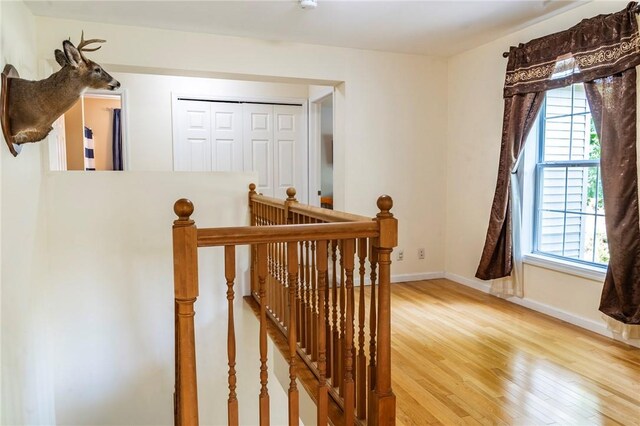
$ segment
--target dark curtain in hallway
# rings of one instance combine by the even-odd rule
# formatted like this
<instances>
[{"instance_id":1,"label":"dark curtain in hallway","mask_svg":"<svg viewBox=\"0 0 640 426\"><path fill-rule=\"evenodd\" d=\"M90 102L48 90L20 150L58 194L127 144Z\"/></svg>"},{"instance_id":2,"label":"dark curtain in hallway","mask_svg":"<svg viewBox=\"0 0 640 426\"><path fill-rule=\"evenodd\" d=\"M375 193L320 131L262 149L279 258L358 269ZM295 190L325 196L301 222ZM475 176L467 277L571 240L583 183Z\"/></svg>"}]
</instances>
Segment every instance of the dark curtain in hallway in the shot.
<instances>
[{"instance_id":1,"label":"dark curtain in hallway","mask_svg":"<svg viewBox=\"0 0 640 426\"><path fill-rule=\"evenodd\" d=\"M627 324L640 324L640 223L638 212L638 193L636 163L636 67L640 62L640 39L636 17L637 3L631 2L625 9L617 13L586 19L568 30L537 39L510 49L504 88L505 109L498 177L485 244L476 276L482 279L494 279L509 276L512 270L512 246L509 188L510 174L541 104L545 91L578 83L584 83L601 144L601 166L610 261L603 292L600 309L610 317Z\"/></svg>"}]
</instances>

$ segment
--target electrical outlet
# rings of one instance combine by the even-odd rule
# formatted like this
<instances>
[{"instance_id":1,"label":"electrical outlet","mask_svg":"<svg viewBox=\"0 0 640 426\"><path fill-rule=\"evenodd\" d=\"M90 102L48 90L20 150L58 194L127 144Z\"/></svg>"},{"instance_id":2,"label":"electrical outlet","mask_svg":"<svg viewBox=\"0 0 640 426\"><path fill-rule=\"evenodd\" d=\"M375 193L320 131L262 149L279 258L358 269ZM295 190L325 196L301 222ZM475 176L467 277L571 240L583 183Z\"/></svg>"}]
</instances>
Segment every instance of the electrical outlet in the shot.
<instances>
[{"instance_id":1,"label":"electrical outlet","mask_svg":"<svg viewBox=\"0 0 640 426\"><path fill-rule=\"evenodd\" d=\"M403 261L404 257L404 251L403 249L399 249L397 252L397 256L396 257L397 261Z\"/></svg>"},{"instance_id":2,"label":"electrical outlet","mask_svg":"<svg viewBox=\"0 0 640 426\"><path fill-rule=\"evenodd\" d=\"M423 248L419 248L418 251L418 259L425 259L425 249Z\"/></svg>"}]
</instances>

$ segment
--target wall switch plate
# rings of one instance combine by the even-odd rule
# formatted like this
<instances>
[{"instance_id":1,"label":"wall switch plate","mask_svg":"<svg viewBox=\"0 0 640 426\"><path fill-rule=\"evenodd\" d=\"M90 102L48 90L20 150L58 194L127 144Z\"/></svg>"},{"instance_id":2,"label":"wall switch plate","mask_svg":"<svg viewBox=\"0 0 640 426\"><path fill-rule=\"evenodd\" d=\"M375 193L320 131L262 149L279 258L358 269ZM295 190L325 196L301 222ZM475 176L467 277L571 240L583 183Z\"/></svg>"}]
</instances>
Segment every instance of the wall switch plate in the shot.
<instances>
[{"instance_id":1,"label":"wall switch plate","mask_svg":"<svg viewBox=\"0 0 640 426\"><path fill-rule=\"evenodd\" d=\"M396 259L398 261L403 261L404 257L404 251L403 249L399 249L397 252Z\"/></svg>"},{"instance_id":2,"label":"wall switch plate","mask_svg":"<svg viewBox=\"0 0 640 426\"><path fill-rule=\"evenodd\" d=\"M423 248L419 248L418 251L418 259L425 259L425 249Z\"/></svg>"}]
</instances>

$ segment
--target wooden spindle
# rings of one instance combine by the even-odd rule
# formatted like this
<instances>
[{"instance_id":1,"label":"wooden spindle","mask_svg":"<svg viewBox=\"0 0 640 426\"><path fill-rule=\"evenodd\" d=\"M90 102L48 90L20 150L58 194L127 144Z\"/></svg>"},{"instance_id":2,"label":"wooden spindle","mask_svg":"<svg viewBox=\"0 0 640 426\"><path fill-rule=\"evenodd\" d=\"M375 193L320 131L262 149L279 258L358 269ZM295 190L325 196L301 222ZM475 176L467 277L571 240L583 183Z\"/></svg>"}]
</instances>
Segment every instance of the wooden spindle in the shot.
<instances>
[{"instance_id":1,"label":"wooden spindle","mask_svg":"<svg viewBox=\"0 0 640 426\"><path fill-rule=\"evenodd\" d=\"M283 243L277 243L276 256L276 261L278 265L276 269L276 273L275 284L276 290L274 296L274 303L276 306L277 317L279 318L280 323L284 323L284 319L282 301L282 295L283 287L282 283L285 278L282 273L283 266L282 259Z\"/></svg>"},{"instance_id":2,"label":"wooden spindle","mask_svg":"<svg viewBox=\"0 0 640 426\"><path fill-rule=\"evenodd\" d=\"M296 288L298 268L298 255L296 242L289 242L287 245L287 262L289 277L290 322L288 332L289 354L289 373L290 383L288 393L288 404L289 426L299 425L299 397L296 380L296 374L295 369L297 352L296 351L297 344L296 333L296 315L295 311L296 307Z\"/></svg>"},{"instance_id":3,"label":"wooden spindle","mask_svg":"<svg viewBox=\"0 0 640 426\"><path fill-rule=\"evenodd\" d=\"M228 332L227 340L228 362L229 369L228 374L229 395L228 400L228 425L233 426L238 426L238 402L236 392L236 345L234 319L234 292L235 270L236 266L235 261L235 246L225 246L225 275L227 282L228 320Z\"/></svg>"},{"instance_id":4,"label":"wooden spindle","mask_svg":"<svg viewBox=\"0 0 640 426\"><path fill-rule=\"evenodd\" d=\"M337 290L338 286L337 277L337 241L332 241L331 249L332 247L332 350L331 354L332 362L332 386L336 388L339 384L341 375L339 365L339 355L340 339L338 327L338 310L337 305L338 295Z\"/></svg>"},{"instance_id":5,"label":"wooden spindle","mask_svg":"<svg viewBox=\"0 0 640 426\"><path fill-rule=\"evenodd\" d=\"M364 347L365 347L365 274L366 270L365 265L367 254L367 238L360 238L358 242L359 274L360 279L359 300L358 309L359 307L358 322L359 326L358 339L358 348L356 382L357 416L361 419L365 419L367 409L366 398L367 394L366 379L366 359Z\"/></svg>"},{"instance_id":6,"label":"wooden spindle","mask_svg":"<svg viewBox=\"0 0 640 426\"><path fill-rule=\"evenodd\" d=\"M257 249L258 253L258 273L260 300L260 328L259 337L260 359L260 381L261 387L259 397L259 416L260 426L265 426L269 425L270 419L268 386L267 388L268 379L267 356L266 303L267 305L266 294L267 260L267 244L260 244Z\"/></svg>"},{"instance_id":7,"label":"wooden spindle","mask_svg":"<svg viewBox=\"0 0 640 426\"><path fill-rule=\"evenodd\" d=\"M317 284L316 246L316 242L312 241L310 246L311 250L311 269L310 273L311 279L311 310L312 314L311 331L311 361L317 361L318 355L318 326L319 322L318 303Z\"/></svg>"},{"instance_id":8,"label":"wooden spindle","mask_svg":"<svg viewBox=\"0 0 640 426\"><path fill-rule=\"evenodd\" d=\"M342 241L339 242L338 247L340 253L339 262L340 266L339 273L340 274L338 292L339 290L339 331L338 364L338 384L340 396L344 397L345 357L345 337L346 321L345 317L346 307L345 275L344 254L344 245Z\"/></svg>"},{"instance_id":9,"label":"wooden spindle","mask_svg":"<svg viewBox=\"0 0 640 426\"><path fill-rule=\"evenodd\" d=\"M297 274L298 278L297 283L297 298L296 296L297 302L296 306L297 308L297 315L296 319L297 323L297 342L303 342L304 324L305 319L304 316L304 306L303 302L304 296L304 276L303 263L304 259L303 254L304 246L304 242L300 241L299 246L297 270Z\"/></svg>"},{"instance_id":10,"label":"wooden spindle","mask_svg":"<svg viewBox=\"0 0 640 426\"><path fill-rule=\"evenodd\" d=\"M194 210L193 204L188 199L179 199L174 205L174 211L178 218L173 224L174 285L176 337L176 351L175 404L175 418L179 426L198 426L198 417L197 380L195 350L194 304L198 296L198 278L197 229L194 221L189 218Z\"/></svg>"},{"instance_id":11,"label":"wooden spindle","mask_svg":"<svg viewBox=\"0 0 640 426\"><path fill-rule=\"evenodd\" d=\"M380 196L377 202L380 211L376 217L379 227L379 236L377 245L378 251L379 279L378 322L377 368L376 377L376 391L375 395L376 403L374 425L395 425L396 399L391 387L391 310L390 277L391 254L392 250L397 244L397 220L390 211L393 205L391 197L387 196Z\"/></svg>"},{"instance_id":12,"label":"wooden spindle","mask_svg":"<svg viewBox=\"0 0 640 426\"><path fill-rule=\"evenodd\" d=\"M354 290L353 272L354 274L354 257L355 243L353 239L348 239L343 242L342 256L345 274L345 282L346 306L344 336L344 395L345 426L355 425L355 397L354 368Z\"/></svg>"},{"instance_id":13,"label":"wooden spindle","mask_svg":"<svg viewBox=\"0 0 640 426\"><path fill-rule=\"evenodd\" d=\"M311 290L310 267L310 260L309 256L310 252L310 245L309 241L305 241L304 246L304 253L305 257L304 264L305 299L305 322L304 326L305 330L304 337L304 346L308 354L311 354L311 339L313 319L311 309ZM303 219L303 223L306 223L306 219Z\"/></svg>"},{"instance_id":14,"label":"wooden spindle","mask_svg":"<svg viewBox=\"0 0 640 426\"><path fill-rule=\"evenodd\" d=\"M369 324L370 337L369 344L369 365L368 374L369 390L367 418L372 422L375 417L375 409L374 396L376 384L376 354L377 350L376 339L377 317L376 289L377 277L377 250L374 245L375 241L371 238L370 243L370 272L371 286Z\"/></svg>"},{"instance_id":15,"label":"wooden spindle","mask_svg":"<svg viewBox=\"0 0 640 426\"><path fill-rule=\"evenodd\" d=\"M288 292L288 288L286 276L286 272L284 269L286 266L286 244L281 242L280 259L280 265L283 271L279 282L280 284L280 300L284 326L288 328L289 322L289 315Z\"/></svg>"},{"instance_id":16,"label":"wooden spindle","mask_svg":"<svg viewBox=\"0 0 640 426\"><path fill-rule=\"evenodd\" d=\"M317 426L326 426L328 423L328 388L326 378L326 371L327 367L326 356L327 351L326 342L325 297L327 293L327 270L328 264L327 241L318 241L316 254L317 260L318 288L318 315L316 316L317 324L316 328L318 331L317 341L319 381L318 387Z\"/></svg>"},{"instance_id":17,"label":"wooden spindle","mask_svg":"<svg viewBox=\"0 0 640 426\"><path fill-rule=\"evenodd\" d=\"M330 300L329 277L328 271L327 270L326 279L326 290L324 299L325 315L324 313L325 329L326 353L327 354L326 371L326 376L329 380L332 376L332 364L331 360L332 348L332 339L331 316L331 304ZM327 249L328 253L331 242L327 242ZM329 252L326 256L329 257Z\"/></svg>"}]
</instances>

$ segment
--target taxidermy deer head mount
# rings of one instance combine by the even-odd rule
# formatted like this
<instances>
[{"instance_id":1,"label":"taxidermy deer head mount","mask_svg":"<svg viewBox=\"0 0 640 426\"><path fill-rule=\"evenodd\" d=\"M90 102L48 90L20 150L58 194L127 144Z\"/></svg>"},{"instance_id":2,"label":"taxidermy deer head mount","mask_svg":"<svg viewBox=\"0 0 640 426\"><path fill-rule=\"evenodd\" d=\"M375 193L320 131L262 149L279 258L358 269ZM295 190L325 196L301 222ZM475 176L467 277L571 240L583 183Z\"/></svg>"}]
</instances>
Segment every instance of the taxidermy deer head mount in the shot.
<instances>
[{"instance_id":1,"label":"taxidermy deer head mount","mask_svg":"<svg viewBox=\"0 0 640 426\"><path fill-rule=\"evenodd\" d=\"M90 44L106 42L105 40L93 39L85 40L82 32L81 40L76 48L68 39L63 42L63 50L56 49L55 59L62 68L48 78L40 81L30 81L14 77L10 75L12 67L8 64L4 71L9 75L3 77L2 128L10 148L16 156L15 148L19 149L21 144L40 141L46 137L52 129L51 124L72 106L87 88L114 90L120 87L120 83L111 76L98 64L86 58L82 52L94 51L102 47L86 48Z\"/></svg>"}]
</instances>

